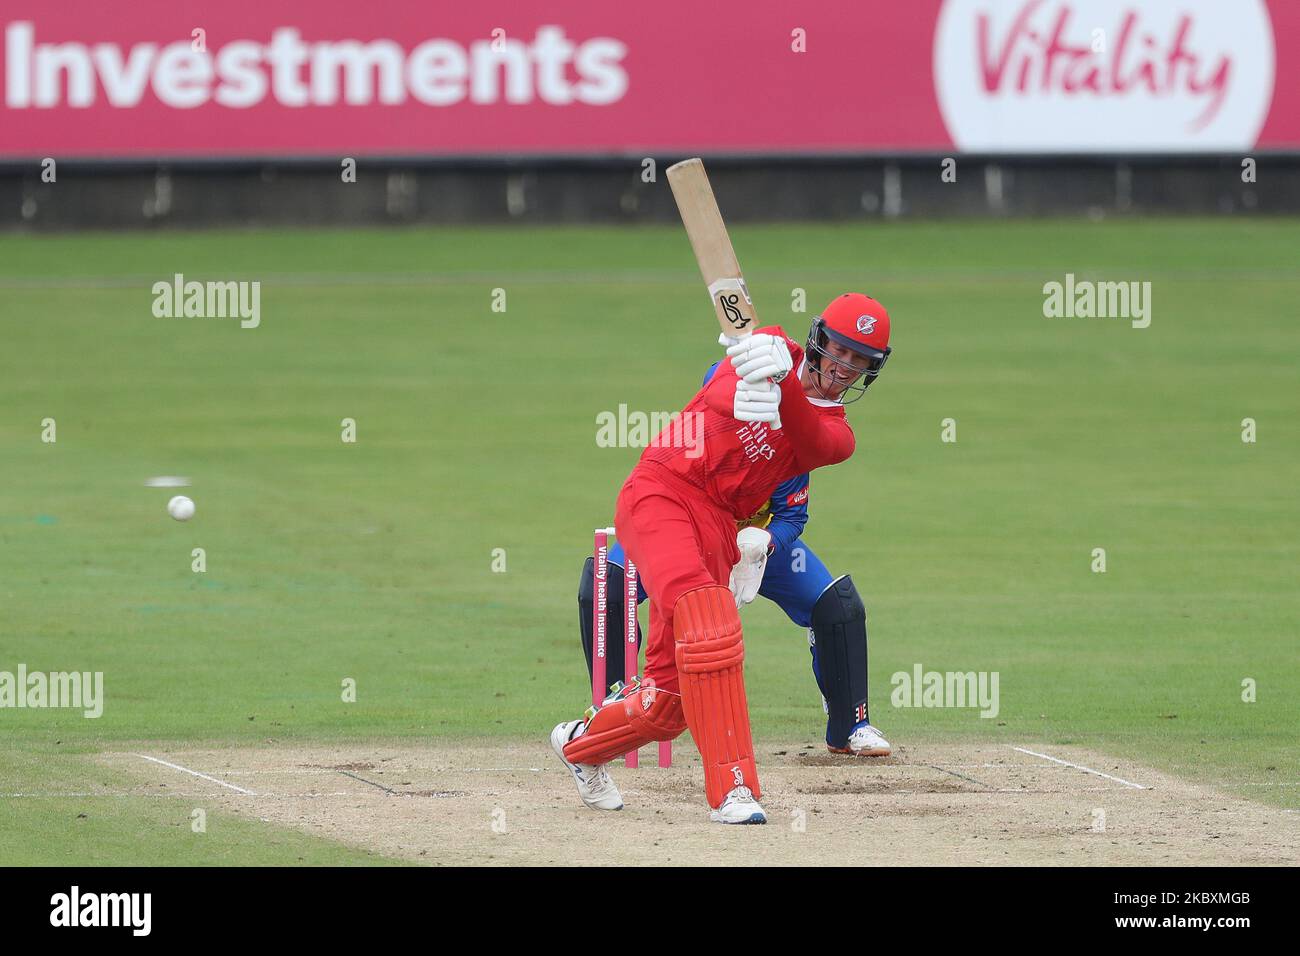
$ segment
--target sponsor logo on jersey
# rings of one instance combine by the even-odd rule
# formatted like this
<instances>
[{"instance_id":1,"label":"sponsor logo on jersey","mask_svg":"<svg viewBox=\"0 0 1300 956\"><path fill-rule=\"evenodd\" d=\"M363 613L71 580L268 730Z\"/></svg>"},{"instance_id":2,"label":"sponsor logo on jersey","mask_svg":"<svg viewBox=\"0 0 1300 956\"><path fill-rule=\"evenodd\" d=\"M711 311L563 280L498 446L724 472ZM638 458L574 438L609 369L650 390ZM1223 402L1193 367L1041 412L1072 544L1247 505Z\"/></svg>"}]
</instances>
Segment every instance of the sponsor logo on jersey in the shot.
<instances>
[{"instance_id":1,"label":"sponsor logo on jersey","mask_svg":"<svg viewBox=\"0 0 1300 956\"><path fill-rule=\"evenodd\" d=\"M765 423L746 424L735 432L741 444L743 452L750 463L756 462L761 458L769 461L773 458L776 449L766 441L771 436L768 427Z\"/></svg>"},{"instance_id":2,"label":"sponsor logo on jersey","mask_svg":"<svg viewBox=\"0 0 1300 956\"><path fill-rule=\"evenodd\" d=\"M795 507L804 505L808 502L809 494L809 487L805 486L798 491L787 496L786 503L788 507Z\"/></svg>"}]
</instances>

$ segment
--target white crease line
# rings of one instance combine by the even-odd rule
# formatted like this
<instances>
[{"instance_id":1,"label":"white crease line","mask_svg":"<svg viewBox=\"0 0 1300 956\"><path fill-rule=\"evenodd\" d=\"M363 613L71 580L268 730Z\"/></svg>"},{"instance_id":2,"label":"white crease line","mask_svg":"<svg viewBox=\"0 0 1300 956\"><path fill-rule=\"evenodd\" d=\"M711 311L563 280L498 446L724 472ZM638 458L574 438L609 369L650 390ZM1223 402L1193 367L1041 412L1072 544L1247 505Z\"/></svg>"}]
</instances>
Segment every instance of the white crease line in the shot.
<instances>
[{"instance_id":1,"label":"white crease line","mask_svg":"<svg viewBox=\"0 0 1300 956\"><path fill-rule=\"evenodd\" d=\"M490 772L521 772L540 773L544 771L540 767L476 767L464 768L456 766L435 766L431 767L409 766L395 768L406 774L423 772L438 773L446 773L463 772L467 773ZM224 772L229 776L264 775L331 775L339 773L341 769L329 768L228 770ZM385 770L376 768L371 770L351 771L349 772L382 774L388 772L394 775L400 775L392 769ZM351 769L346 766L342 769Z\"/></svg>"},{"instance_id":2,"label":"white crease line","mask_svg":"<svg viewBox=\"0 0 1300 956\"><path fill-rule=\"evenodd\" d=\"M208 775L165 761L142 754L134 754L140 758L204 779L240 793L248 795L257 795L253 791L231 784Z\"/></svg>"},{"instance_id":3,"label":"white crease line","mask_svg":"<svg viewBox=\"0 0 1300 956\"><path fill-rule=\"evenodd\" d=\"M1006 788L1000 788L989 791L1004 794L1064 795L1083 793L1106 793L1117 792L1118 788L1099 786L1095 787L1072 788L1068 790L1038 789ZM972 794L978 795L977 791Z\"/></svg>"},{"instance_id":4,"label":"white crease line","mask_svg":"<svg viewBox=\"0 0 1300 956\"><path fill-rule=\"evenodd\" d=\"M1047 760L1105 778L1135 789L1146 790L1145 786L1127 781L1120 778L1054 757L1019 747L1012 747L1013 750Z\"/></svg>"},{"instance_id":5,"label":"white crease line","mask_svg":"<svg viewBox=\"0 0 1300 956\"><path fill-rule=\"evenodd\" d=\"M305 768L303 769L273 769L251 770L231 770L223 771L229 776L268 775L331 775L339 772L331 769Z\"/></svg>"},{"instance_id":6,"label":"white crease line","mask_svg":"<svg viewBox=\"0 0 1300 956\"><path fill-rule=\"evenodd\" d=\"M468 768L467 772L517 772L524 771L532 773L538 773L543 772L541 767L487 767L485 768ZM457 768L432 768L437 769L455 770ZM424 768L414 768L418 770Z\"/></svg>"},{"instance_id":7,"label":"white crease line","mask_svg":"<svg viewBox=\"0 0 1300 956\"><path fill-rule=\"evenodd\" d=\"M1220 785L1261 786L1268 786L1291 787L1300 786L1300 782L1254 782L1222 781L1217 783Z\"/></svg>"},{"instance_id":8,"label":"white crease line","mask_svg":"<svg viewBox=\"0 0 1300 956\"><path fill-rule=\"evenodd\" d=\"M0 793L0 799L40 799L95 798L106 799L110 798L127 799L161 799L168 800L177 799L174 794L119 792L70 792L24 793ZM320 797L344 797L355 798L357 794L353 791L336 791L332 792L308 793L254 794L264 798L279 799L312 799Z\"/></svg>"},{"instance_id":9,"label":"white crease line","mask_svg":"<svg viewBox=\"0 0 1300 956\"><path fill-rule=\"evenodd\" d=\"M6 793L0 794L0 798L11 799L26 798L49 799L76 798L107 797L114 797L125 796L125 794L110 792L63 792L41 793Z\"/></svg>"}]
</instances>

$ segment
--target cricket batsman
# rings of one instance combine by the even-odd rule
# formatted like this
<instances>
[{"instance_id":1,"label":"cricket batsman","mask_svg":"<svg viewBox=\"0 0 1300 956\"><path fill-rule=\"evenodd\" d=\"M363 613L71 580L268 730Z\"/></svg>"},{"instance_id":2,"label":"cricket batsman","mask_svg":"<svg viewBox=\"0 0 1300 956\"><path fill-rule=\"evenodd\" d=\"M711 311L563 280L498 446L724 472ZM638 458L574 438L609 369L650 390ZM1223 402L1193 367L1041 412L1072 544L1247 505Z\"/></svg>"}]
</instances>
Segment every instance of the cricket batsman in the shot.
<instances>
[{"instance_id":1,"label":"cricket batsman","mask_svg":"<svg viewBox=\"0 0 1300 956\"><path fill-rule=\"evenodd\" d=\"M807 632L813 672L827 717L825 741L831 753L870 757L889 756L892 747L868 717L868 645L865 606L849 574L833 577L823 562L802 537L808 518L810 475L801 474L781 484L758 512L738 525L737 545L743 557L733 569L730 585L739 609L753 599L755 593L779 605L792 622ZM624 632L623 581L625 562L621 544L615 544L608 554L607 647L623 647ZM580 634L590 681L593 663L594 560L589 556L583 564L578 595ZM644 584L638 581L638 604L646 599ZM716 364L707 371L703 385L707 385L716 368ZM643 640L638 628L637 644Z\"/></svg>"},{"instance_id":2,"label":"cricket batsman","mask_svg":"<svg viewBox=\"0 0 1300 956\"><path fill-rule=\"evenodd\" d=\"M651 443L622 487L615 507L615 525L627 556L640 567L651 604L644 680L607 702L588 718L561 723L551 732L551 745L573 775L582 800L595 809L621 809L623 800L604 765L612 758L654 741L672 740L688 727L703 761L706 799L714 822L734 824L766 823L751 736L743 672L743 637L737 602L728 584L741 557L735 524L754 515L783 481L850 458L856 445L843 402L860 396L880 372L889 356L890 318L881 303L859 293L838 296L814 320L804 349L773 325L738 340L724 336L728 358L681 412L703 417L704 454L696 456L666 441Z\"/></svg>"}]
</instances>

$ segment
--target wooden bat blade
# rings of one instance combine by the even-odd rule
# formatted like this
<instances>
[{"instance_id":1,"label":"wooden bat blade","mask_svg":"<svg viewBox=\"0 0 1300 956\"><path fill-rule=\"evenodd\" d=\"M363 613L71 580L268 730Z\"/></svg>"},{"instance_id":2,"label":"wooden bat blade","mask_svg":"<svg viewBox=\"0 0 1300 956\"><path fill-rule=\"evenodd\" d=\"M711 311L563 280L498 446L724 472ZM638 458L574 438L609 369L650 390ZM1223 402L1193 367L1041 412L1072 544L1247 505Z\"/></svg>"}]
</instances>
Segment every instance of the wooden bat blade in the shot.
<instances>
[{"instance_id":1,"label":"wooden bat blade","mask_svg":"<svg viewBox=\"0 0 1300 956\"><path fill-rule=\"evenodd\" d=\"M669 167L666 174L723 333L732 336L748 335L758 326L757 315L743 278L729 235L701 159L691 158Z\"/></svg>"}]
</instances>

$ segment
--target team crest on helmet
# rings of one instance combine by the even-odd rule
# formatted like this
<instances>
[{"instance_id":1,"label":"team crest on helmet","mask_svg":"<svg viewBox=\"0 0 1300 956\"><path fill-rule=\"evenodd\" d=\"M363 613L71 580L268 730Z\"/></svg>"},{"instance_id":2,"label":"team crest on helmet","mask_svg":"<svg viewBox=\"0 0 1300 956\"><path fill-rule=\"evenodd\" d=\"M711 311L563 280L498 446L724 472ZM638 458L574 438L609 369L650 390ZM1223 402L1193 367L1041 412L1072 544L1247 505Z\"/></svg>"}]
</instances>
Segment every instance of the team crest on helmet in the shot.
<instances>
[{"instance_id":1,"label":"team crest on helmet","mask_svg":"<svg viewBox=\"0 0 1300 956\"><path fill-rule=\"evenodd\" d=\"M868 315L862 315L857 319L856 328L859 333L870 334L873 332L877 319Z\"/></svg>"}]
</instances>

